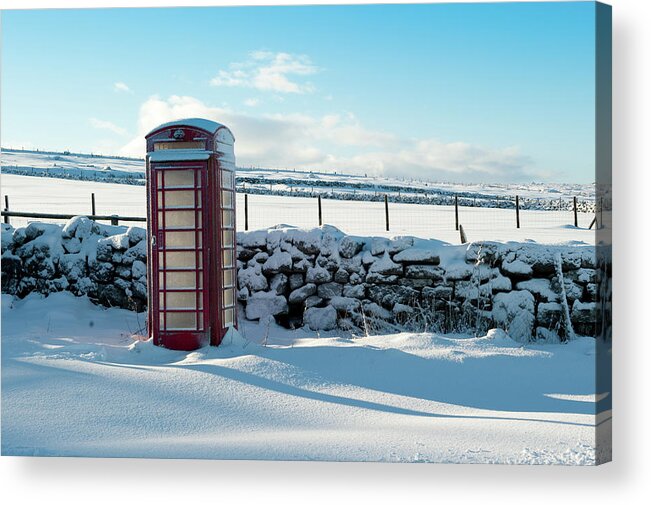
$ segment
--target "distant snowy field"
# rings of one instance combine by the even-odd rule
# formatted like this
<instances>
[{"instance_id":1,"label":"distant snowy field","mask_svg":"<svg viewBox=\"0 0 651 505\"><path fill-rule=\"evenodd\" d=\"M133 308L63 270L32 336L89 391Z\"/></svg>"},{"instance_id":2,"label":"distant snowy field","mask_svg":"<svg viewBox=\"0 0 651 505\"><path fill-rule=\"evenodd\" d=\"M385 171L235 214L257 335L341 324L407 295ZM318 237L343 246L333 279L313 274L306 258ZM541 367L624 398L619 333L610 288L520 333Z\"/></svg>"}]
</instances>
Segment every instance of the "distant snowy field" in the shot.
<instances>
[{"instance_id":1,"label":"distant snowy field","mask_svg":"<svg viewBox=\"0 0 651 505\"><path fill-rule=\"evenodd\" d=\"M91 213L91 192L96 194L96 213L101 214L113 214L144 217L146 213L146 200L145 187L141 186L3 174L1 178L2 195L9 195L11 209L32 212L86 214ZM324 223L333 225L349 234L383 236L410 235L426 238L435 238L452 243L459 243L459 233L455 231L454 208L449 206L390 203L390 232L385 231L384 205L380 202L335 200L323 199L322 204ZM483 240L519 241L532 240L542 243L564 243L574 241L593 244L596 236L588 227L594 215L589 213L579 213L579 228L572 227L573 215L568 211L520 211L521 229L515 227L515 211L511 209L461 207L460 220L470 241ZM318 225L318 212L315 198L262 195L249 195L249 229L253 230L281 224L310 228ZM244 230L244 195L237 194L237 230ZM26 225L27 219L11 218L14 226Z\"/></svg>"},{"instance_id":2,"label":"distant snowy field","mask_svg":"<svg viewBox=\"0 0 651 505\"><path fill-rule=\"evenodd\" d=\"M98 456L476 463L502 463L587 465L595 463L595 401L599 402L598 422L610 430L610 396L595 394L595 356L600 342L582 337L565 345L519 345L498 331L482 338L403 333L350 340L334 332L314 339L314 334L249 323L242 328L243 337L229 336L222 346L189 353L166 350L132 338L143 325L144 315L118 309L102 309L67 293L56 293L45 299L33 294L21 301L2 294L2 454L19 455Z\"/></svg>"}]
</instances>

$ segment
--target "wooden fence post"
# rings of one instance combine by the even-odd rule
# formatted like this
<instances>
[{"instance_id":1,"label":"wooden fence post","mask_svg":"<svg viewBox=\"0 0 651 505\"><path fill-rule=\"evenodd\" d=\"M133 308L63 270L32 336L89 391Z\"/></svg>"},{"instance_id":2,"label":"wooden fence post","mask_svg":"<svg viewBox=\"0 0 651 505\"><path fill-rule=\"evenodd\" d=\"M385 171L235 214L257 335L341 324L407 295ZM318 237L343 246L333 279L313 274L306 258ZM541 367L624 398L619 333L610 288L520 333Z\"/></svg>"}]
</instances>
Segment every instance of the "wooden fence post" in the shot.
<instances>
[{"instance_id":1,"label":"wooden fence post","mask_svg":"<svg viewBox=\"0 0 651 505\"><path fill-rule=\"evenodd\" d=\"M322 226L322 210L321 195L318 195L318 220L319 226Z\"/></svg>"},{"instance_id":2,"label":"wooden fence post","mask_svg":"<svg viewBox=\"0 0 651 505\"><path fill-rule=\"evenodd\" d=\"M468 242L465 232L462 225L459 226L460 238L461 244L464 244Z\"/></svg>"},{"instance_id":3,"label":"wooden fence post","mask_svg":"<svg viewBox=\"0 0 651 505\"><path fill-rule=\"evenodd\" d=\"M9 211L9 202L8 195L5 195L5 211ZM4 223L6 224L10 224L10 220L9 216L5 215L4 218Z\"/></svg>"},{"instance_id":4,"label":"wooden fence post","mask_svg":"<svg viewBox=\"0 0 651 505\"><path fill-rule=\"evenodd\" d=\"M459 222L458 203L458 195L455 195L454 206L455 204L455 230L459 231Z\"/></svg>"},{"instance_id":5,"label":"wooden fence post","mask_svg":"<svg viewBox=\"0 0 651 505\"><path fill-rule=\"evenodd\" d=\"M245 226L245 231L248 231L249 227L248 205L248 194L245 193L244 196Z\"/></svg>"},{"instance_id":6,"label":"wooden fence post","mask_svg":"<svg viewBox=\"0 0 651 505\"><path fill-rule=\"evenodd\" d=\"M91 213L93 216L96 215L96 211L95 194L93 193L91 193Z\"/></svg>"},{"instance_id":7,"label":"wooden fence post","mask_svg":"<svg viewBox=\"0 0 651 505\"><path fill-rule=\"evenodd\" d=\"M515 203L516 209L516 226L519 230L520 227L520 223L519 202L519 197L520 196L516 195Z\"/></svg>"},{"instance_id":8,"label":"wooden fence post","mask_svg":"<svg viewBox=\"0 0 651 505\"><path fill-rule=\"evenodd\" d=\"M117 226L119 222L118 221L118 216L116 215L112 215L111 218L111 225Z\"/></svg>"},{"instance_id":9,"label":"wooden fence post","mask_svg":"<svg viewBox=\"0 0 651 505\"><path fill-rule=\"evenodd\" d=\"M578 217L577 202L577 198L575 195L573 198L573 202L574 222L574 226L578 228Z\"/></svg>"},{"instance_id":10,"label":"wooden fence post","mask_svg":"<svg viewBox=\"0 0 651 505\"><path fill-rule=\"evenodd\" d=\"M389 231L390 227L389 219L388 196L388 195L384 194L385 213L386 231Z\"/></svg>"}]
</instances>

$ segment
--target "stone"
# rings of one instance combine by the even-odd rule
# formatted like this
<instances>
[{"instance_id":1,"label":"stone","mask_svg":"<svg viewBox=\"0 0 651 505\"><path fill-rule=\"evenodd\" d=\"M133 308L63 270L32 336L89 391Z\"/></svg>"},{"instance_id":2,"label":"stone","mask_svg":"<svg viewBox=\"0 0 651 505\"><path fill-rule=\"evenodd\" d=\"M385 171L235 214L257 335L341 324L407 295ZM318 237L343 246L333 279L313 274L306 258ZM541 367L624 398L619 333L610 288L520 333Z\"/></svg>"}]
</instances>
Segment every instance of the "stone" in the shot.
<instances>
[{"instance_id":1,"label":"stone","mask_svg":"<svg viewBox=\"0 0 651 505\"><path fill-rule=\"evenodd\" d=\"M351 313L356 311L360 308L361 304L360 299L338 296L336 296L329 300L329 304L333 307L338 311Z\"/></svg>"},{"instance_id":2,"label":"stone","mask_svg":"<svg viewBox=\"0 0 651 505\"><path fill-rule=\"evenodd\" d=\"M511 279L505 276L498 272L497 271L493 278L489 281L491 288L493 292L507 292L512 290L512 283Z\"/></svg>"},{"instance_id":3,"label":"stone","mask_svg":"<svg viewBox=\"0 0 651 505\"><path fill-rule=\"evenodd\" d=\"M269 282L270 290L275 293L279 295L284 294L288 287L289 283L287 275L283 273L278 273L273 276Z\"/></svg>"},{"instance_id":4,"label":"stone","mask_svg":"<svg viewBox=\"0 0 651 505\"><path fill-rule=\"evenodd\" d=\"M277 250L265 260L262 266L263 273L267 275L281 273L287 273L291 272L293 263L291 256L288 252Z\"/></svg>"},{"instance_id":5,"label":"stone","mask_svg":"<svg viewBox=\"0 0 651 505\"><path fill-rule=\"evenodd\" d=\"M304 278L302 274L298 273L294 273L289 276L289 287L292 291L299 288L304 285Z\"/></svg>"},{"instance_id":6,"label":"stone","mask_svg":"<svg viewBox=\"0 0 651 505\"><path fill-rule=\"evenodd\" d=\"M122 263L126 265L131 265L135 260L139 260L145 264L147 260L147 246L146 241L141 241L128 249L123 254L122 259Z\"/></svg>"},{"instance_id":7,"label":"stone","mask_svg":"<svg viewBox=\"0 0 651 505\"><path fill-rule=\"evenodd\" d=\"M316 295L312 295L307 298L306 299L304 303L305 308L308 308L317 306L321 305L324 301L324 300Z\"/></svg>"},{"instance_id":8,"label":"stone","mask_svg":"<svg viewBox=\"0 0 651 505\"><path fill-rule=\"evenodd\" d=\"M378 237L374 237L371 242L370 253L375 256L383 255L387 248L389 244L389 240L385 238Z\"/></svg>"},{"instance_id":9,"label":"stone","mask_svg":"<svg viewBox=\"0 0 651 505\"><path fill-rule=\"evenodd\" d=\"M90 271L90 278L94 281L101 283L111 283L114 277L114 271L115 269L113 264L109 262L94 261L89 263Z\"/></svg>"},{"instance_id":10,"label":"stone","mask_svg":"<svg viewBox=\"0 0 651 505\"><path fill-rule=\"evenodd\" d=\"M362 264L362 256L359 254L351 258L340 258L340 268L343 269L350 274L362 272L365 270Z\"/></svg>"},{"instance_id":11,"label":"stone","mask_svg":"<svg viewBox=\"0 0 651 505\"><path fill-rule=\"evenodd\" d=\"M366 282L369 284L395 284L400 278L396 275L384 275L376 273L369 273L366 277Z\"/></svg>"},{"instance_id":12,"label":"stone","mask_svg":"<svg viewBox=\"0 0 651 505\"><path fill-rule=\"evenodd\" d=\"M237 291L237 300L240 302L246 302L248 299L250 294L248 289L249 288L246 287L239 289Z\"/></svg>"},{"instance_id":13,"label":"stone","mask_svg":"<svg viewBox=\"0 0 651 505\"><path fill-rule=\"evenodd\" d=\"M341 257L346 258L353 258L357 253L361 251L364 245L364 240L358 237L345 236L339 243L339 253Z\"/></svg>"},{"instance_id":14,"label":"stone","mask_svg":"<svg viewBox=\"0 0 651 505\"><path fill-rule=\"evenodd\" d=\"M521 290L526 290L532 293L537 300L547 302L559 301L559 294L553 290L551 280L544 278L529 279L531 280L521 281L516 283L516 289Z\"/></svg>"},{"instance_id":15,"label":"stone","mask_svg":"<svg viewBox=\"0 0 651 505\"><path fill-rule=\"evenodd\" d=\"M364 276L357 273L352 273L349 279L349 283L352 285L356 285L360 284L364 282Z\"/></svg>"},{"instance_id":16,"label":"stone","mask_svg":"<svg viewBox=\"0 0 651 505\"><path fill-rule=\"evenodd\" d=\"M496 323L506 330L512 339L519 342L528 342L532 338L535 320L534 319L534 307L535 303L533 295L527 291L513 291L504 293L498 293L494 296L492 314Z\"/></svg>"},{"instance_id":17,"label":"stone","mask_svg":"<svg viewBox=\"0 0 651 505\"><path fill-rule=\"evenodd\" d=\"M409 236L401 236L397 237L390 241L385 251L393 255L402 251L412 246L414 242L414 238Z\"/></svg>"},{"instance_id":18,"label":"stone","mask_svg":"<svg viewBox=\"0 0 651 505\"><path fill-rule=\"evenodd\" d=\"M344 285L343 288L342 293L344 297L363 299L365 296L366 290L363 284L359 284L357 285Z\"/></svg>"},{"instance_id":19,"label":"stone","mask_svg":"<svg viewBox=\"0 0 651 505\"><path fill-rule=\"evenodd\" d=\"M143 300L147 300L147 288L146 283L138 281L133 281L131 289L134 296L139 298Z\"/></svg>"},{"instance_id":20,"label":"stone","mask_svg":"<svg viewBox=\"0 0 651 505\"><path fill-rule=\"evenodd\" d=\"M62 245L67 253L75 254L81 252L81 242L77 237L73 237L69 239L62 239Z\"/></svg>"},{"instance_id":21,"label":"stone","mask_svg":"<svg viewBox=\"0 0 651 505\"><path fill-rule=\"evenodd\" d=\"M100 304L109 307L116 307L125 308L129 307L129 298L124 290L113 284L101 285L101 289L98 285L97 293L97 297Z\"/></svg>"},{"instance_id":22,"label":"stone","mask_svg":"<svg viewBox=\"0 0 651 505\"><path fill-rule=\"evenodd\" d=\"M247 302L245 310L245 315L248 320L255 320L264 319L269 316L274 316L288 313L288 305L287 300L284 296L276 295L275 293L267 292L256 292L251 295Z\"/></svg>"},{"instance_id":23,"label":"stone","mask_svg":"<svg viewBox=\"0 0 651 505\"><path fill-rule=\"evenodd\" d=\"M244 262L247 262L253 258L258 251L251 249L240 247L237 250L237 259Z\"/></svg>"},{"instance_id":24,"label":"stone","mask_svg":"<svg viewBox=\"0 0 651 505\"><path fill-rule=\"evenodd\" d=\"M440 262L440 258L438 254L435 250L422 247L410 247L400 252L393 256L393 261L401 263L413 263L433 265L438 265Z\"/></svg>"},{"instance_id":25,"label":"stone","mask_svg":"<svg viewBox=\"0 0 651 505\"><path fill-rule=\"evenodd\" d=\"M598 298L598 285L594 283L590 283L585 286L585 294L588 302L589 301L596 302Z\"/></svg>"},{"instance_id":26,"label":"stone","mask_svg":"<svg viewBox=\"0 0 651 505\"><path fill-rule=\"evenodd\" d=\"M292 272L299 273L305 273L312 266L308 260L304 258L298 261L294 262L292 268Z\"/></svg>"},{"instance_id":27,"label":"stone","mask_svg":"<svg viewBox=\"0 0 651 505\"><path fill-rule=\"evenodd\" d=\"M502 263L501 269L502 273L516 280L523 280L530 279L533 274L533 270L531 266L523 261L514 257L510 260L508 256Z\"/></svg>"},{"instance_id":28,"label":"stone","mask_svg":"<svg viewBox=\"0 0 651 505\"><path fill-rule=\"evenodd\" d=\"M329 282L332 280L332 273L325 268L318 266L308 268L306 275L306 282L311 283L319 284Z\"/></svg>"},{"instance_id":29,"label":"stone","mask_svg":"<svg viewBox=\"0 0 651 505\"><path fill-rule=\"evenodd\" d=\"M121 265L119 265L115 267L115 272L120 278L125 279L131 279L132 275L132 273L131 269L127 266Z\"/></svg>"},{"instance_id":30,"label":"stone","mask_svg":"<svg viewBox=\"0 0 651 505\"><path fill-rule=\"evenodd\" d=\"M368 299L382 306L390 309L397 303L401 303L407 305L413 305L419 300L419 292L415 289L403 286L370 285L367 290L367 295Z\"/></svg>"},{"instance_id":31,"label":"stone","mask_svg":"<svg viewBox=\"0 0 651 505\"><path fill-rule=\"evenodd\" d=\"M422 298L433 299L442 299L449 300L452 298L454 287L447 285L439 285L439 286L423 288L422 293Z\"/></svg>"},{"instance_id":32,"label":"stone","mask_svg":"<svg viewBox=\"0 0 651 505\"><path fill-rule=\"evenodd\" d=\"M238 285L240 289L247 288L250 292L265 291L268 289L268 282L266 277L262 274L262 270L260 264L254 262L252 266L246 268L238 271Z\"/></svg>"},{"instance_id":33,"label":"stone","mask_svg":"<svg viewBox=\"0 0 651 505\"><path fill-rule=\"evenodd\" d=\"M313 331L328 331L336 328L337 316L335 308L329 305L323 308L315 307L311 307L306 310L303 317L304 324L308 326Z\"/></svg>"},{"instance_id":34,"label":"stone","mask_svg":"<svg viewBox=\"0 0 651 505\"><path fill-rule=\"evenodd\" d=\"M500 244L495 242L487 242L476 242L469 244L466 250L466 261L474 264L479 261L491 265L495 265L498 259L500 252Z\"/></svg>"},{"instance_id":35,"label":"stone","mask_svg":"<svg viewBox=\"0 0 651 505\"><path fill-rule=\"evenodd\" d=\"M437 266L433 265L408 265L405 269L405 276L409 278L420 279L442 280L445 273L443 269Z\"/></svg>"},{"instance_id":36,"label":"stone","mask_svg":"<svg viewBox=\"0 0 651 505\"><path fill-rule=\"evenodd\" d=\"M289 303L295 304L303 302L310 296L316 294L317 290L317 285L313 283L309 283L291 292L289 296Z\"/></svg>"},{"instance_id":37,"label":"stone","mask_svg":"<svg viewBox=\"0 0 651 505\"><path fill-rule=\"evenodd\" d=\"M238 232L236 235L236 241L238 246L242 248L253 249L258 249L266 247L267 235L267 230L256 230L258 231L244 232Z\"/></svg>"},{"instance_id":38,"label":"stone","mask_svg":"<svg viewBox=\"0 0 651 505\"><path fill-rule=\"evenodd\" d=\"M473 274L473 266L465 263L454 263L447 267L445 271L445 280L452 281L467 280L471 278Z\"/></svg>"},{"instance_id":39,"label":"stone","mask_svg":"<svg viewBox=\"0 0 651 505\"><path fill-rule=\"evenodd\" d=\"M70 238L75 237L80 240L84 240L94 233L99 233L98 228L95 222L84 216L76 216L68 221L64 226L61 233L63 238Z\"/></svg>"},{"instance_id":40,"label":"stone","mask_svg":"<svg viewBox=\"0 0 651 505\"><path fill-rule=\"evenodd\" d=\"M327 299L337 296L341 296L343 291L343 287L341 284L334 282L327 282L329 283L320 284L317 289L317 293L319 297Z\"/></svg>"},{"instance_id":41,"label":"stone","mask_svg":"<svg viewBox=\"0 0 651 505\"><path fill-rule=\"evenodd\" d=\"M147 275L147 268L145 263L139 260L134 260L134 261L131 266L132 273L132 277L138 279L136 278L140 278Z\"/></svg>"},{"instance_id":42,"label":"stone","mask_svg":"<svg viewBox=\"0 0 651 505\"><path fill-rule=\"evenodd\" d=\"M378 274L385 276L392 275L403 275L403 265L393 262L388 252L385 252L383 257L380 259L376 259L370 267L368 272Z\"/></svg>"},{"instance_id":43,"label":"stone","mask_svg":"<svg viewBox=\"0 0 651 505\"><path fill-rule=\"evenodd\" d=\"M334 277L334 281L341 284L346 284L349 280L350 275L349 274L346 270L340 268L340 269L335 272Z\"/></svg>"},{"instance_id":44,"label":"stone","mask_svg":"<svg viewBox=\"0 0 651 505\"><path fill-rule=\"evenodd\" d=\"M561 328L563 319L563 309L562 304L555 302L538 303L537 321L538 325L547 328L557 329Z\"/></svg>"},{"instance_id":45,"label":"stone","mask_svg":"<svg viewBox=\"0 0 651 505\"><path fill-rule=\"evenodd\" d=\"M414 288L419 289L432 286L436 282L431 279L402 278L398 278L396 282L397 284Z\"/></svg>"},{"instance_id":46,"label":"stone","mask_svg":"<svg viewBox=\"0 0 651 505\"><path fill-rule=\"evenodd\" d=\"M302 252L306 254L316 254L320 252L321 248L321 240L320 236L312 232L301 232L294 235L293 240L293 244Z\"/></svg>"},{"instance_id":47,"label":"stone","mask_svg":"<svg viewBox=\"0 0 651 505\"><path fill-rule=\"evenodd\" d=\"M128 237L130 246L136 245L140 241L146 240L146 230L143 228L130 226L132 227L127 228L126 233Z\"/></svg>"},{"instance_id":48,"label":"stone","mask_svg":"<svg viewBox=\"0 0 651 505\"><path fill-rule=\"evenodd\" d=\"M593 302L580 302L579 300L575 300L572 306L571 315L572 322L575 324L588 323L594 323L597 318L597 304Z\"/></svg>"},{"instance_id":49,"label":"stone","mask_svg":"<svg viewBox=\"0 0 651 505\"><path fill-rule=\"evenodd\" d=\"M266 262L269 258L269 254L267 252L263 251L259 251L254 255L252 259L249 263L257 263L262 264Z\"/></svg>"},{"instance_id":50,"label":"stone","mask_svg":"<svg viewBox=\"0 0 651 505\"><path fill-rule=\"evenodd\" d=\"M98 250L101 245L108 244L113 250L118 251L126 251L130 247L128 235L125 233L109 236L98 240Z\"/></svg>"}]
</instances>

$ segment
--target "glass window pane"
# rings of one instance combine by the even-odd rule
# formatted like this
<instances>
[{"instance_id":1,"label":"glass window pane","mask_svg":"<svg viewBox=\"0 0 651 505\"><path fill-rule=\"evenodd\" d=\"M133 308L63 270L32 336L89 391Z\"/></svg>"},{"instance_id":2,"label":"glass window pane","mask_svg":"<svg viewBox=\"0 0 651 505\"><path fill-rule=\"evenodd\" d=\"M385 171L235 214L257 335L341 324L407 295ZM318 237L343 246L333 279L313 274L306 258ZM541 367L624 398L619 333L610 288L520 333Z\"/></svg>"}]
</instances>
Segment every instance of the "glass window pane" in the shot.
<instances>
[{"instance_id":1,"label":"glass window pane","mask_svg":"<svg viewBox=\"0 0 651 505\"><path fill-rule=\"evenodd\" d=\"M164 179L164 187L195 187L195 169L188 169L186 170L165 170ZM200 186L201 178L197 176L197 186Z\"/></svg>"},{"instance_id":2,"label":"glass window pane","mask_svg":"<svg viewBox=\"0 0 651 505\"><path fill-rule=\"evenodd\" d=\"M222 188L232 189L233 187L233 173L230 171L226 170L222 170L221 175L222 184Z\"/></svg>"},{"instance_id":3,"label":"glass window pane","mask_svg":"<svg viewBox=\"0 0 651 505\"><path fill-rule=\"evenodd\" d=\"M195 251L176 251L172 252L168 251L169 252L159 252L159 266L162 268L201 268L202 264L202 255L200 254L196 255Z\"/></svg>"},{"instance_id":4,"label":"glass window pane","mask_svg":"<svg viewBox=\"0 0 651 505\"><path fill-rule=\"evenodd\" d=\"M235 309L231 308L230 309L226 309L222 311L222 318L223 326L226 327L233 324L234 322L234 310Z\"/></svg>"},{"instance_id":5,"label":"glass window pane","mask_svg":"<svg viewBox=\"0 0 651 505\"><path fill-rule=\"evenodd\" d=\"M233 266L233 252L232 248L227 250L223 250L222 253L222 267L225 267L224 268Z\"/></svg>"},{"instance_id":6,"label":"glass window pane","mask_svg":"<svg viewBox=\"0 0 651 505\"><path fill-rule=\"evenodd\" d=\"M193 247L202 248L202 232L186 231L165 231L165 247Z\"/></svg>"},{"instance_id":7,"label":"glass window pane","mask_svg":"<svg viewBox=\"0 0 651 505\"><path fill-rule=\"evenodd\" d=\"M234 223L234 214L232 210L222 210L222 226L226 228L232 228Z\"/></svg>"},{"instance_id":8,"label":"glass window pane","mask_svg":"<svg viewBox=\"0 0 651 505\"><path fill-rule=\"evenodd\" d=\"M234 237L234 231L232 230L223 230L222 233L222 246L225 247L233 247Z\"/></svg>"},{"instance_id":9,"label":"glass window pane","mask_svg":"<svg viewBox=\"0 0 651 505\"><path fill-rule=\"evenodd\" d=\"M227 269L223 271L223 287L230 287L234 286L234 280L235 282L234 275L234 270L232 269Z\"/></svg>"},{"instance_id":10,"label":"glass window pane","mask_svg":"<svg viewBox=\"0 0 651 505\"><path fill-rule=\"evenodd\" d=\"M158 226L161 228L193 228L201 226L201 211L196 212L198 222L195 226L195 211L172 211L170 212L159 212L158 219L159 219Z\"/></svg>"},{"instance_id":11,"label":"glass window pane","mask_svg":"<svg viewBox=\"0 0 651 505\"><path fill-rule=\"evenodd\" d=\"M192 330L197 329L197 312L168 312L160 314L160 325L162 329L169 330L179 329ZM167 324L165 328L164 321L165 314L167 316L166 320Z\"/></svg>"},{"instance_id":12,"label":"glass window pane","mask_svg":"<svg viewBox=\"0 0 651 505\"><path fill-rule=\"evenodd\" d=\"M164 204L160 205L161 196L163 192L159 192L159 206L167 208L184 207L195 207L195 190L189 190L187 191L169 191L164 193ZM201 191L196 191L196 206L201 206Z\"/></svg>"},{"instance_id":13,"label":"glass window pane","mask_svg":"<svg viewBox=\"0 0 651 505\"><path fill-rule=\"evenodd\" d=\"M192 292L164 292L159 293L159 305L161 309L179 308L186 309L193 309L197 308L197 298L199 298L199 309L202 309L202 295L197 297L197 291Z\"/></svg>"},{"instance_id":14,"label":"glass window pane","mask_svg":"<svg viewBox=\"0 0 651 505\"><path fill-rule=\"evenodd\" d=\"M159 272L159 286L161 289L166 288L189 288L193 289L203 287L201 272L198 276L195 271L182 272ZM197 276L198 278L198 287L197 284Z\"/></svg>"},{"instance_id":15,"label":"glass window pane","mask_svg":"<svg viewBox=\"0 0 651 505\"><path fill-rule=\"evenodd\" d=\"M225 307L229 307L234 305L234 289L232 288L228 288L223 290L223 295L222 306Z\"/></svg>"},{"instance_id":16,"label":"glass window pane","mask_svg":"<svg viewBox=\"0 0 651 505\"><path fill-rule=\"evenodd\" d=\"M222 201L221 203L222 207L227 208L233 208L233 192L231 191L223 190L221 193L222 197Z\"/></svg>"}]
</instances>

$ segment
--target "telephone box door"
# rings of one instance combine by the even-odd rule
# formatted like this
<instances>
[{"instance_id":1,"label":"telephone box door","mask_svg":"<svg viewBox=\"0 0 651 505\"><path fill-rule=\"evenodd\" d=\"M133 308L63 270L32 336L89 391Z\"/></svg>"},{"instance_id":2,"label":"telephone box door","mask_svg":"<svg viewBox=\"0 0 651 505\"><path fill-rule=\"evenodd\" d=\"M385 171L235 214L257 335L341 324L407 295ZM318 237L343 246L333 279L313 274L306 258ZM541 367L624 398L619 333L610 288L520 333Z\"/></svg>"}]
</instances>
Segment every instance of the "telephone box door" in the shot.
<instances>
[{"instance_id":1,"label":"telephone box door","mask_svg":"<svg viewBox=\"0 0 651 505\"><path fill-rule=\"evenodd\" d=\"M152 264L151 294L150 300L153 305L153 319L149 322L155 326L154 335L158 335L158 345L181 350L192 350L210 342L208 271L210 262L210 248L202 246L210 244L207 234L207 170L207 162L187 162L172 165L163 163L151 163L150 199L152 226L151 260Z\"/></svg>"}]
</instances>

